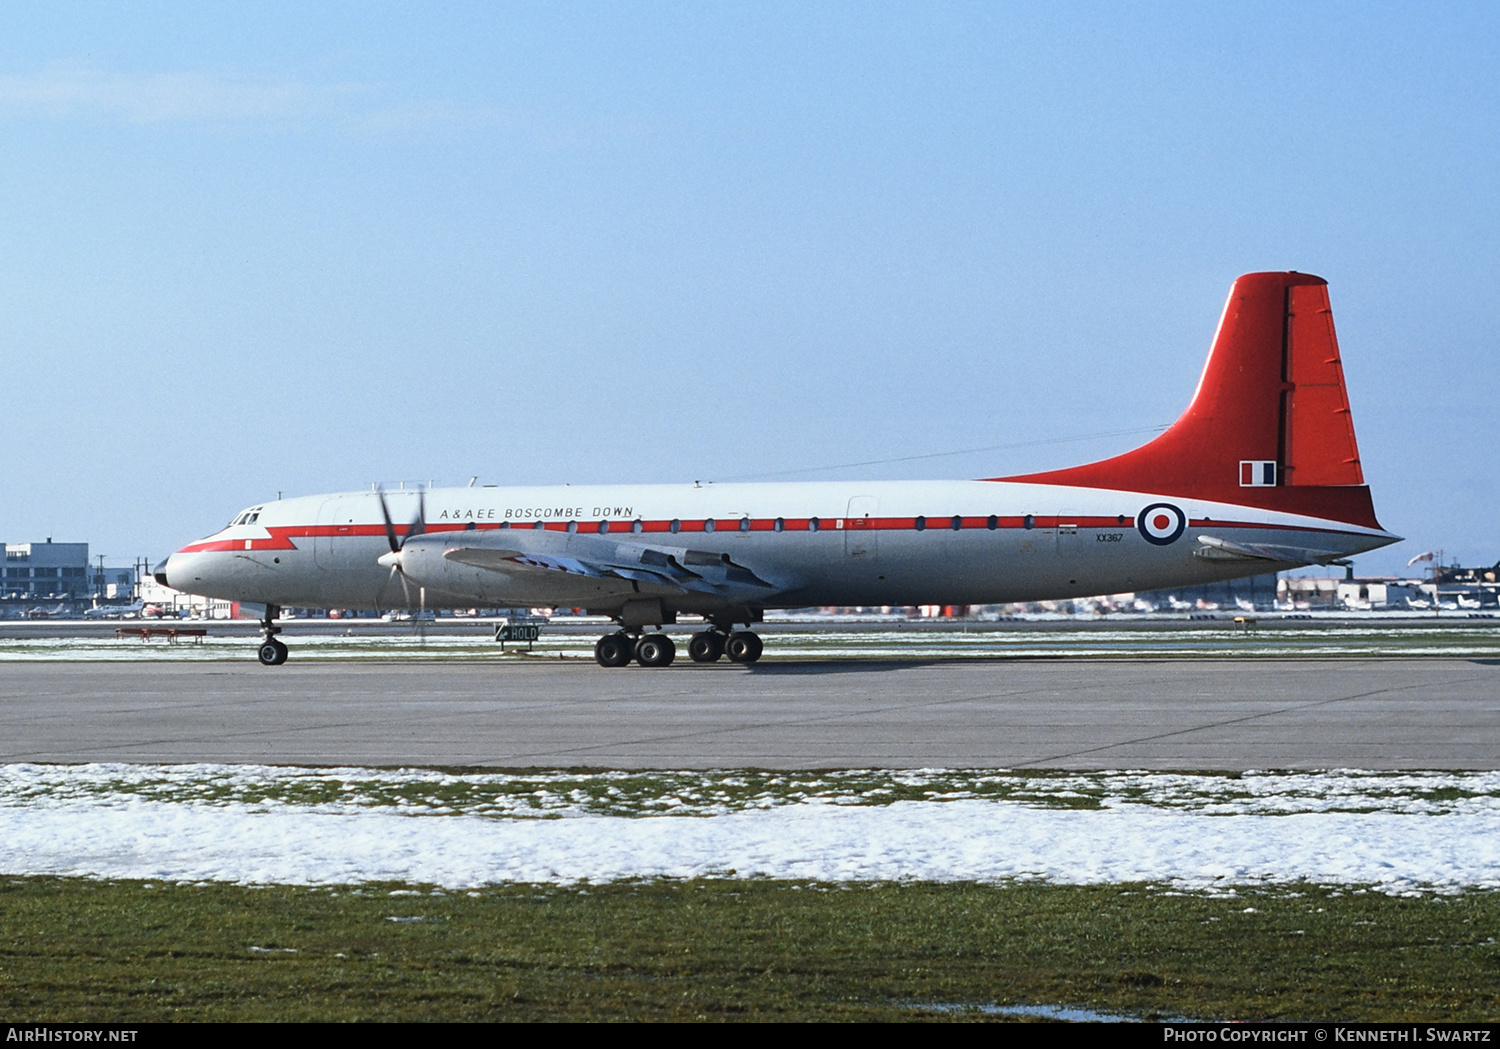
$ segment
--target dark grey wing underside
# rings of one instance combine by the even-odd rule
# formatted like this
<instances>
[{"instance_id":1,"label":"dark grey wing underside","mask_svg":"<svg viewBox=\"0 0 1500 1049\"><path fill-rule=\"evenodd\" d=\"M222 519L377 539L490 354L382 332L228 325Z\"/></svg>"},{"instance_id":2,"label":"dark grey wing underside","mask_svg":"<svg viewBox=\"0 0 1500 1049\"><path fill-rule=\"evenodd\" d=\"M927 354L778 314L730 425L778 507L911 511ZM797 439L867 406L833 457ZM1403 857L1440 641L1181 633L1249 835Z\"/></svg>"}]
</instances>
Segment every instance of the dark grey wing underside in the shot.
<instances>
[{"instance_id":1,"label":"dark grey wing underside","mask_svg":"<svg viewBox=\"0 0 1500 1049\"><path fill-rule=\"evenodd\" d=\"M512 576L547 572L657 586L683 593L700 593L736 600L762 600L784 589L722 553L611 540L607 537L528 530L509 530L499 535L467 533L461 538L444 537L443 559L454 563Z\"/></svg>"}]
</instances>

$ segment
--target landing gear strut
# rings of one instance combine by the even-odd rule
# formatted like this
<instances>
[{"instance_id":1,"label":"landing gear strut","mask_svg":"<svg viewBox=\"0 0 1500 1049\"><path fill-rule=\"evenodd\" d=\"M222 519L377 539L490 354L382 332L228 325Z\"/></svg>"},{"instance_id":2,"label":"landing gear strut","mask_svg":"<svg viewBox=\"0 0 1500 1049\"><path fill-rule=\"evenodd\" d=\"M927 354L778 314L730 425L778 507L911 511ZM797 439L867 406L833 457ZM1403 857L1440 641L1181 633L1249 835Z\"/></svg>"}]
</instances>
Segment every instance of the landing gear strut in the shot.
<instances>
[{"instance_id":1,"label":"landing gear strut","mask_svg":"<svg viewBox=\"0 0 1500 1049\"><path fill-rule=\"evenodd\" d=\"M261 641L257 654L261 664L267 666L278 666L284 664L288 657L288 647L275 636L281 632L281 628L274 625L274 620L280 615L280 606L267 603L265 616L261 621Z\"/></svg>"}]
</instances>

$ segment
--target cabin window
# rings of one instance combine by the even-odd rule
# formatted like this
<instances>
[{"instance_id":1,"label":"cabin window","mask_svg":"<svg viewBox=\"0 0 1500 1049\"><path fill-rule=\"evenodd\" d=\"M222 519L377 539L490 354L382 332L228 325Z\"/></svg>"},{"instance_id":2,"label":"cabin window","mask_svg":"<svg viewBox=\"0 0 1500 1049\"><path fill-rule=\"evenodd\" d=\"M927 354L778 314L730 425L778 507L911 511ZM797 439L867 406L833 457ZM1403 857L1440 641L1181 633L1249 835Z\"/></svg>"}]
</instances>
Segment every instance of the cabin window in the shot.
<instances>
[{"instance_id":1,"label":"cabin window","mask_svg":"<svg viewBox=\"0 0 1500 1049\"><path fill-rule=\"evenodd\" d=\"M680 532L681 527L681 523L679 519L672 519L669 525L669 529L673 534Z\"/></svg>"},{"instance_id":2,"label":"cabin window","mask_svg":"<svg viewBox=\"0 0 1500 1049\"><path fill-rule=\"evenodd\" d=\"M1023 519L1023 527L1026 529L1033 529L1035 526L1035 516L1028 514Z\"/></svg>"},{"instance_id":3,"label":"cabin window","mask_svg":"<svg viewBox=\"0 0 1500 1049\"><path fill-rule=\"evenodd\" d=\"M707 533L715 532L715 523L713 519L705 519L703 530Z\"/></svg>"},{"instance_id":4,"label":"cabin window","mask_svg":"<svg viewBox=\"0 0 1500 1049\"><path fill-rule=\"evenodd\" d=\"M986 527L990 530L996 530L998 527L998 519L996 515L991 515L987 518Z\"/></svg>"},{"instance_id":5,"label":"cabin window","mask_svg":"<svg viewBox=\"0 0 1500 1049\"><path fill-rule=\"evenodd\" d=\"M820 524L819 519L815 517L809 519L809 531L814 532L819 531Z\"/></svg>"},{"instance_id":6,"label":"cabin window","mask_svg":"<svg viewBox=\"0 0 1500 1049\"><path fill-rule=\"evenodd\" d=\"M598 523L597 530L601 534L606 534L610 529L610 524L608 520L602 520Z\"/></svg>"},{"instance_id":7,"label":"cabin window","mask_svg":"<svg viewBox=\"0 0 1500 1049\"><path fill-rule=\"evenodd\" d=\"M535 530L543 530L545 526L543 521L539 520L534 523L533 528Z\"/></svg>"},{"instance_id":8,"label":"cabin window","mask_svg":"<svg viewBox=\"0 0 1500 1049\"><path fill-rule=\"evenodd\" d=\"M776 532L780 532L784 530L785 524L784 518L779 517L774 520L773 528Z\"/></svg>"},{"instance_id":9,"label":"cabin window","mask_svg":"<svg viewBox=\"0 0 1500 1049\"><path fill-rule=\"evenodd\" d=\"M744 516L739 523L739 530L742 532L746 532L750 531L751 523L750 518Z\"/></svg>"},{"instance_id":10,"label":"cabin window","mask_svg":"<svg viewBox=\"0 0 1500 1049\"><path fill-rule=\"evenodd\" d=\"M914 521L914 527L917 531L921 531L925 530L927 522L925 516L918 516Z\"/></svg>"},{"instance_id":11,"label":"cabin window","mask_svg":"<svg viewBox=\"0 0 1500 1049\"><path fill-rule=\"evenodd\" d=\"M509 530L510 526L510 521L502 521L498 527L502 530Z\"/></svg>"},{"instance_id":12,"label":"cabin window","mask_svg":"<svg viewBox=\"0 0 1500 1049\"><path fill-rule=\"evenodd\" d=\"M950 526L952 530L959 531L962 527L962 516L956 515L951 518Z\"/></svg>"},{"instance_id":13,"label":"cabin window","mask_svg":"<svg viewBox=\"0 0 1500 1049\"><path fill-rule=\"evenodd\" d=\"M571 534L577 532L578 526L576 521L569 521L567 525L567 531Z\"/></svg>"},{"instance_id":14,"label":"cabin window","mask_svg":"<svg viewBox=\"0 0 1500 1049\"><path fill-rule=\"evenodd\" d=\"M632 532L638 534L643 532L643 523L640 519L636 519L632 524Z\"/></svg>"}]
</instances>

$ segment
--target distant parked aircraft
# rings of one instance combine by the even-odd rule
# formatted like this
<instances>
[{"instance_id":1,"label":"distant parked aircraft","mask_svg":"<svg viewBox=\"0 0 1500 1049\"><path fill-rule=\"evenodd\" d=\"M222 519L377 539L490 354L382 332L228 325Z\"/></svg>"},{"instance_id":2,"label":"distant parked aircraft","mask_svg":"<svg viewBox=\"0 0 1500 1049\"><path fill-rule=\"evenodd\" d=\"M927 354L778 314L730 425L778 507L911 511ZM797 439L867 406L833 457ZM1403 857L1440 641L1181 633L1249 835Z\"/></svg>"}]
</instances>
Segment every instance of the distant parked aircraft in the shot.
<instances>
[{"instance_id":1,"label":"distant parked aircraft","mask_svg":"<svg viewBox=\"0 0 1500 1049\"><path fill-rule=\"evenodd\" d=\"M98 605L85 611L84 616L89 619L104 618L129 618L141 615L145 602L138 600L132 603L123 605L117 604Z\"/></svg>"}]
</instances>

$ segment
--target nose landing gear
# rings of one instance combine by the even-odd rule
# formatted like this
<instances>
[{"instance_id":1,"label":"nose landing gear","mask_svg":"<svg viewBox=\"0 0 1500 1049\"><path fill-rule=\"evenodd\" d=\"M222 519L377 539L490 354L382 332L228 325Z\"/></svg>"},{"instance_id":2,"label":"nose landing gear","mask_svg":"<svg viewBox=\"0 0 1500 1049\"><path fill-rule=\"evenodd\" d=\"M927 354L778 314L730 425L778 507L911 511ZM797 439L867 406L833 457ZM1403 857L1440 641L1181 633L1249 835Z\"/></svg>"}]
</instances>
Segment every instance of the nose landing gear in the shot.
<instances>
[{"instance_id":1,"label":"nose landing gear","mask_svg":"<svg viewBox=\"0 0 1500 1049\"><path fill-rule=\"evenodd\" d=\"M274 625L274 620L279 616L280 606L267 603L265 616L261 621L261 641L257 654L261 664L267 666L278 666L285 663L289 654L287 646L275 637L281 632L281 628Z\"/></svg>"}]
</instances>

